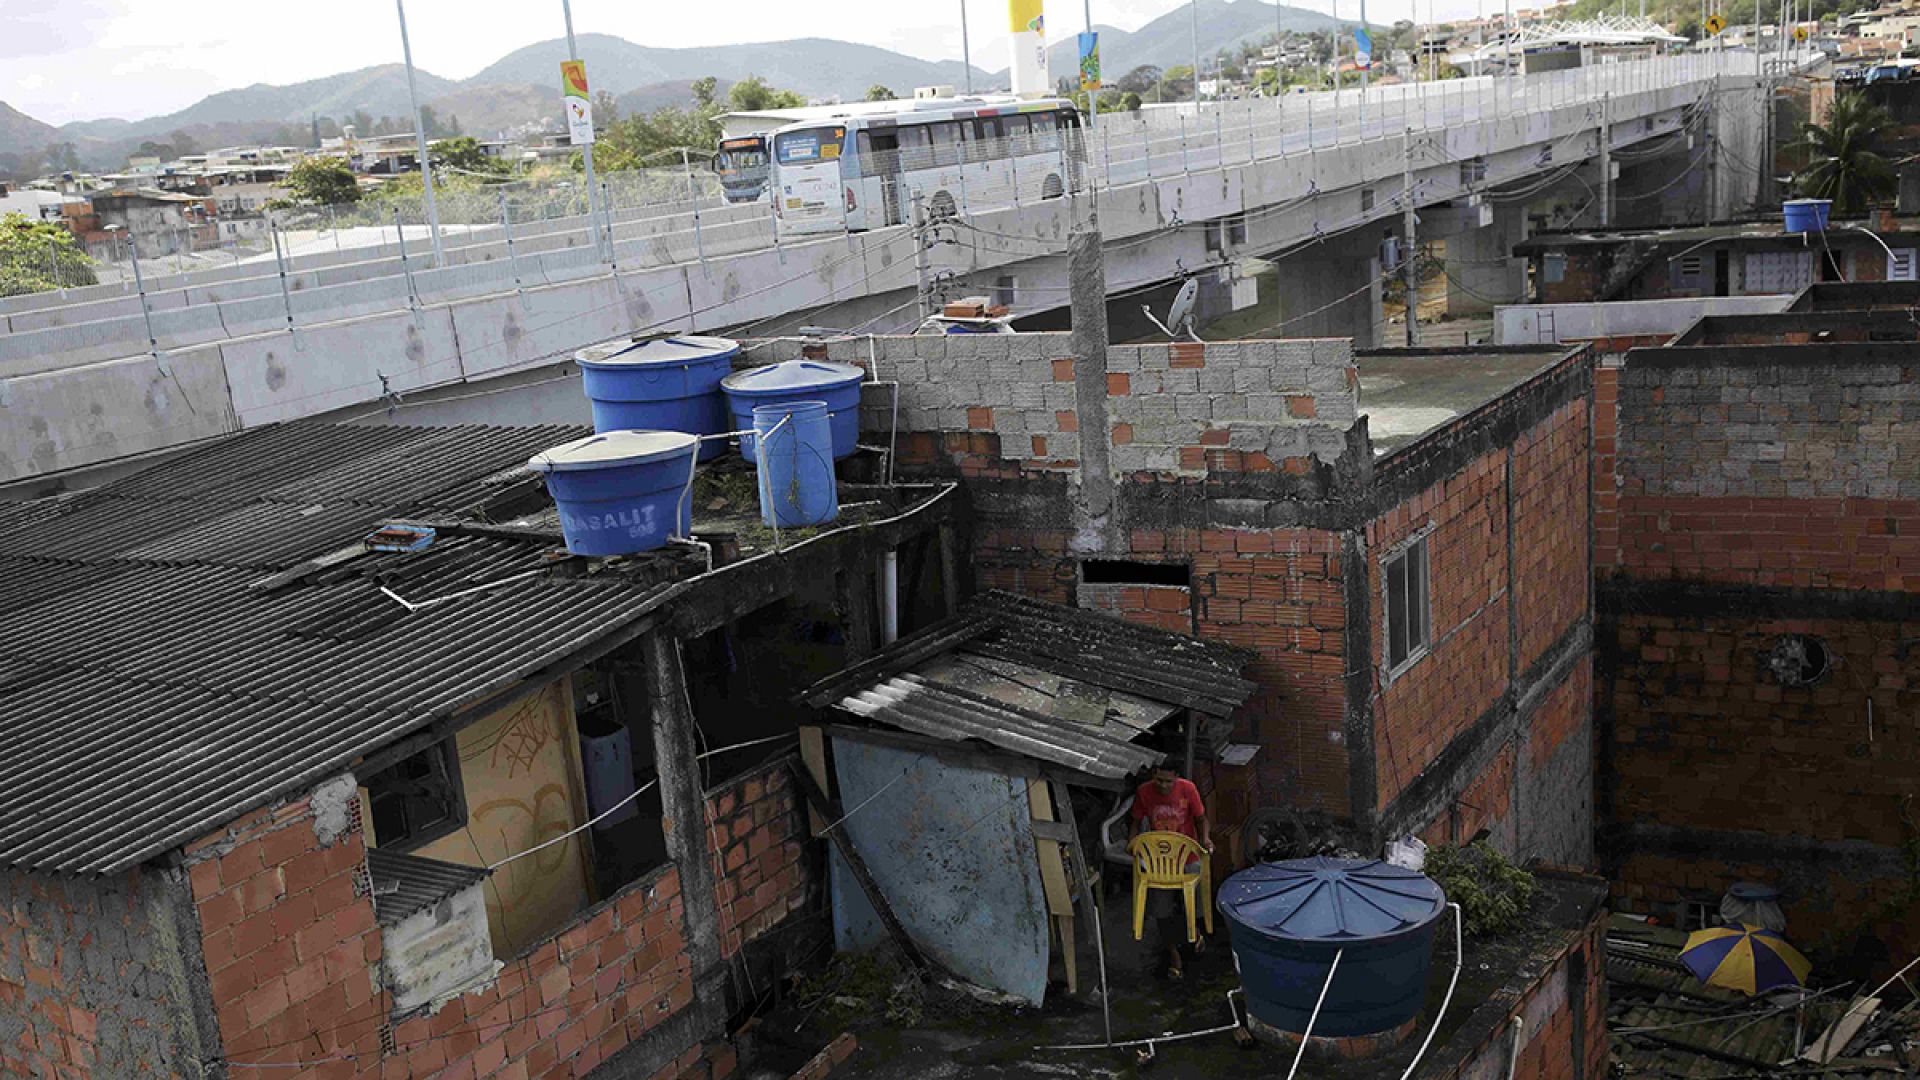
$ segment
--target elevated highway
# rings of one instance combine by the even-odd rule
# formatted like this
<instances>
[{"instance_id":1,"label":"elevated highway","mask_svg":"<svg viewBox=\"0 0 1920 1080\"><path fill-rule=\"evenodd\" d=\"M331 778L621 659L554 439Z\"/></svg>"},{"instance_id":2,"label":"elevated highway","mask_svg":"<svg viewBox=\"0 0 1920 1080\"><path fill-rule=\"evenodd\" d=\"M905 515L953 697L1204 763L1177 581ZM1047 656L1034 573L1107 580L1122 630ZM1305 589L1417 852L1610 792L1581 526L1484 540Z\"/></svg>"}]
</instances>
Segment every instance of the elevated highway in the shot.
<instances>
[{"instance_id":1,"label":"elevated highway","mask_svg":"<svg viewBox=\"0 0 1920 1080\"><path fill-rule=\"evenodd\" d=\"M1102 116L1079 148L1080 191L1069 197L1018 203L1009 192L967 192L965 213L948 224L800 238L778 235L766 204L660 203L608 215L462 233L440 267L426 266L422 243L296 259L283 276L273 262L149 280L144 296L110 285L0 301L0 484L61 474L263 423L391 404L408 394L463 392L463 384L535 376L563 363L572 349L624 333L747 328L762 336L809 322L864 331L896 331L917 321L920 302L943 291L999 292L1028 314L1067 306L1066 238L1097 206L1110 296L1202 271L1221 303L1247 303L1234 269L1247 255L1274 259L1280 270L1270 304L1274 336L1377 336L1383 232L1420 244L1442 236L1461 306L1514 298L1524 273L1507 249L1524 235L1527 206L1565 192L1585 221L1609 222L1623 202L1717 216L1752 204L1759 190L1768 79L1746 53L1683 55L1508 78L1461 79Z\"/></svg>"}]
</instances>

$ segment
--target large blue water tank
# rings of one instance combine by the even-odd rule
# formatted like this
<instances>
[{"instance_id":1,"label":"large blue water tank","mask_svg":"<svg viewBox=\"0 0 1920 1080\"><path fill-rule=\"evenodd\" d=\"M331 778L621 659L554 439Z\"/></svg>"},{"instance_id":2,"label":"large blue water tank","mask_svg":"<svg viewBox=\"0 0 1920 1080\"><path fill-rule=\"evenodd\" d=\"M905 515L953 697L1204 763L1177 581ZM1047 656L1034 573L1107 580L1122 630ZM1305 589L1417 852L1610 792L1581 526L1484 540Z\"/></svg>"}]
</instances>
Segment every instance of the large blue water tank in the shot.
<instances>
[{"instance_id":1,"label":"large blue water tank","mask_svg":"<svg viewBox=\"0 0 1920 1080\"><path fill-rule=\"evenodd\" d=\"M1290 1033L1304 1033L1337 952L1342 957L1312 1033L1316 1037L1344 1037L1389 1031L1420 1013L1431 958L1433 937L1447 903L1442 889L1424 875L1379 861L1318 857L1257 865L1232 876L1218 889L1217 906L1227 922L1250 1014L1267 1024Z\"/></svg>"},{"instance_id":2,"label":"large blue water tank","mask_svg":"<svg viewBox=\"0 0 1920 1080\"><path fill-rule=\"evenodd\" d=\"M723 379L722 386L732 418L733 430L750 430L756 406L799 401L819 401L827 404L835 459L847 458L857 450L861 385L866 373L862 369L846 364L808 360L795 360L739 372ZM751 462L757 459L751 437L741 437L742 454Z\"/></svg>"},{"instance_id":3,"label":"large blue water tank","mask_svg":"<svg viewBox=\"0 0 1920 1080\"><path fill-rule=\"evenodd\" d=\"M615 556L648 551L664 546L671 535L687 536L691 529L691 507L687 492L694 468L698 439L682 432L621 430L592 435L548 449L528 460L529 467L544 474L546 485L556 504L567 549L578 556Z\"/></svg>"},{"instance_id":4,"label":"large blue water tank","mask_svg":"<svg viewBox=\"0 0 1920 1080\"><path fill-rule=\"evenodd\" d=\"M756 406L752 414L756 441L762 444L757 464L763 522L785 528L820 525L834 520L838 511L836 476L832 452L832 435L827 404L816 401L798 401Z\"/></svg>"},{"instance_id":5,"label":"large blue water tank","mask_svg":"<svg viewBox=\"0 0 1920 1080\"><path fill-rule=\"evenodd\" d=\"M595 431L644 430L678 431L696 435L715 435L729 431L726 404L719 387L740 350L735 340L678 334L649 340L619 339L576 351L575 359L582 372L583 388L591 404ZM725 440L713 439L702 443L700 460L712 459L725 451Z\"/></svg>"}]
</instances>

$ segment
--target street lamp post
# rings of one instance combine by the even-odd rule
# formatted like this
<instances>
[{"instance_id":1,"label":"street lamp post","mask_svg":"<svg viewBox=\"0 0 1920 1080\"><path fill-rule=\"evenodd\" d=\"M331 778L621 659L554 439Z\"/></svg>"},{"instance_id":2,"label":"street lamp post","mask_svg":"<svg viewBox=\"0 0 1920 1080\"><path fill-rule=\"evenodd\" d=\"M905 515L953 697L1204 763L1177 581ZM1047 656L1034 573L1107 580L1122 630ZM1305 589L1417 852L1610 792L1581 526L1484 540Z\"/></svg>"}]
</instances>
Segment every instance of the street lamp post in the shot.
<instances>
[{"instance_id":1,"label":"street lamp post","mask_svg":"<svg viewBox=\"0 0 1920 1080\"><path fill-rule=\"evenodd\" d=\"M972 74L973 70L970 59L970 42L969 38L966 0L960 0L960 11L962 35L964 77L966 92L969 96L974 93L973 78Z\"/></svg>"},{"instance_id":2,"label":"street lamp post","mask_svg":"<svg viewBox=\"0 0 1920 1080\"><path fill-rule=\"evenodd\" d=\"M411 107L415 121L417 149L423 181L424 196L435 266L444 266L444 252L428 150L427 136L418 97L414 66L412 61L403 0L396 0Z\"/></svg>"}]
</instances>

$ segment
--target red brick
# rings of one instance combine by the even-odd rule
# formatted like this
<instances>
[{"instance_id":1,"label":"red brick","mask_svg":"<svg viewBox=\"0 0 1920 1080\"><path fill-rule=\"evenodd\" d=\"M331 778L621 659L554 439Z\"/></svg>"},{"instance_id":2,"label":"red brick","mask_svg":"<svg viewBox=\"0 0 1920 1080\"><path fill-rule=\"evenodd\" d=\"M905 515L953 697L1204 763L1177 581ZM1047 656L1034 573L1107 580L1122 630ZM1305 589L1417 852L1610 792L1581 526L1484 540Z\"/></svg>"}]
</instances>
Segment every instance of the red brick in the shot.
<instances>
[{"instance_id":1,"label":"red brick","mask_svg":"<svg viewBox=\"0 0 1920 1080\"><path fill-rule=\"evenodd\" d=\"M1130 376L1125 373L1110 373L1107 378L1107 391L1109 396L1129 396L1131 387Z\"/></svg>"},{"instance_id":2,"label":"red brick","mask_svg":"<svg viewBox=\"0 0 1920 1080\"><path fill-rule=\"evenodd\" d=\"M1132 424L1122 423L1114 425L1111 435L1111 443L1116 446L1127 445L1133 441L1134 431Z\"/></svg>"},{"instance_id":3,"label":"red brick","mask_svg":"<svg viewBox=\"0 0 1920 1080\"><path fill-rule=\"evenodd\" d=\"M1312 419L1317 417L1317 404L1315 398L1309 395L1287 395L1286 399L1289 416L1298 419Z\"/></svg>"},{"instance_id":4,"label":"red brick","mask_svg":"<svg viewBox=\"0 0 1920 1080\"><path fill-rule=\"evenodd\" d=\"M1057 358L1052 361L1052 377L1055 382L1072 382L1074 378L1074 360L1070 358Z\"/></svg>"}]
</instances>

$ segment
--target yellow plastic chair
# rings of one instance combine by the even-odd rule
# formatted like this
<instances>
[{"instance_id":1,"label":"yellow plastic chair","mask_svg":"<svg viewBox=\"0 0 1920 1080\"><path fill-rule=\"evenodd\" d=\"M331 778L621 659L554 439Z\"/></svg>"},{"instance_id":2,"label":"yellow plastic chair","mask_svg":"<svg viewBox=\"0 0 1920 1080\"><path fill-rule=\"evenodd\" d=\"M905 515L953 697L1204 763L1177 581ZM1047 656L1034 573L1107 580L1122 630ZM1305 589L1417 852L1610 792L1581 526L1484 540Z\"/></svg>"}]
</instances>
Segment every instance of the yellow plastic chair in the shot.
<instances>
[{"instance_id":1,"label":"yellow plastic chair","mask_svg":"<svg viewBox=\"0 0 1920 1080\"><path fill-rule=\"evenodd\" d=\"M1150 830L1130 840L1128 849L1134 860L1133 932L1136 940L1142 939L1148 891L1152 889L1179 890L1184 895L1188 942L1196 942L1196 905L1203 918L1207 933L1212 934L1210 862L1198 841L1181 833ZM1197 860L1198 869L1188 870L1189 865Z\"/></svg>"}]
</instances>

